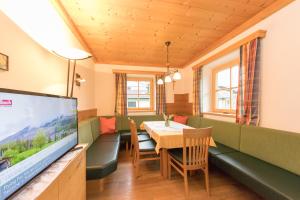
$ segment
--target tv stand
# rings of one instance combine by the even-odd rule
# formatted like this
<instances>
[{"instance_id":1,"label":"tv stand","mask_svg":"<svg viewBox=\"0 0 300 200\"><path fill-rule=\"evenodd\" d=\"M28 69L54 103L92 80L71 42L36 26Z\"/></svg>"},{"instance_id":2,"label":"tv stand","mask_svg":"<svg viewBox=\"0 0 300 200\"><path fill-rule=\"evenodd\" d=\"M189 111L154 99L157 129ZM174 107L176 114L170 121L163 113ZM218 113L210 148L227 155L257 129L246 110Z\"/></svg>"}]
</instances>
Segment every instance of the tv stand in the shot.
<instances>
[{"instance_id":1,"label":"tv stand","mask_svg":"<svg viewBox=\"0 0 300 200\"><path fill-rule=\"evenodd\" d=\"M66 154L51 165L44 171L36 177L23 187L15 194L8 199L21 200L35 199L40 200L86 200L86 151L87 145L78 145L73 149Z\"/></svg>"}]
</instances>

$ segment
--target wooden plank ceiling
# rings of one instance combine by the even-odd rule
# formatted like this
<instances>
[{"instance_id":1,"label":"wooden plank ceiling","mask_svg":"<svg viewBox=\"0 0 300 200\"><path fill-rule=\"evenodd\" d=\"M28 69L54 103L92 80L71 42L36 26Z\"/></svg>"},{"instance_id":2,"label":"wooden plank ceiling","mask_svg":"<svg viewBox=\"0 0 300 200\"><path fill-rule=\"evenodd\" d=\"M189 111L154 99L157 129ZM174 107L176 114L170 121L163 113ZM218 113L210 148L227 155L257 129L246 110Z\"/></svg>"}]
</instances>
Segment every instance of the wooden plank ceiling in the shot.
<instances>
[{"instance_id":1,"label":"wooden plank ceiling","mask_svg":"<svg viewBox=\"0 0 300 200\"><path fill-rule=\"evenodd\" d=\"M60 0L61 4L71 19L81 35L90 48L95 56L98 63L149 66L165 66L166 58L166 49L164 45L165 41L170 40L172 43L170 47L170 62L173 67L182 67L202 51L208 46L265 8L272 4L275 0Z\"/></svg>"}]
</instances>

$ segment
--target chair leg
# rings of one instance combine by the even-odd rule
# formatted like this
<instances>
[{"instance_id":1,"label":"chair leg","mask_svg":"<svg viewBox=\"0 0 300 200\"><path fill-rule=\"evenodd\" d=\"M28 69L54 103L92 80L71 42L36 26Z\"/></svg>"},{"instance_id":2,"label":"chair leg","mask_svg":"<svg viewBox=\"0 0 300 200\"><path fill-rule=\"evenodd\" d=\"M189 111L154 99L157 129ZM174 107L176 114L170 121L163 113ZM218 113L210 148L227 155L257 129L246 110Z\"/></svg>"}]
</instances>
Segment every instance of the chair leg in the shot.
<instances>
[{"instance_id":1,"label":"chair leg","mask_svg":"<svg viewBox=\"0 0 300 200\"><path fill-rule=\"evenodd\" d=\"M132 156L133 150L133 144L131 142L130 147L130 156Z\"/></svg>"},{"instance_id":2,"label":"chair leg","mask_svg":"<svg viewBox=\"0 0 300 200\"><path fill-rule=\"evenodd\" d=\"M167 161L168 167L168 179L171 179L171 159L169 154L168 156L168 163Z\"/></svg>"},{"instance_id":3,"label":"chair leg","mask_svg":"<svg viewBox=\"0 0 300 200\"><path fill-rule=\"evenodd\" d=\"M188 179L187 170L184 169L184 179L185 193L186 198L188 199L189 195L188 183Z\"/></svg>"},{"instance_id":4,"label":"chair leg","mask_svg":"<svg viewBox=\"0 0 300 200\"><path fill-rule=\"evenodd\" d=\"M204 172L205 174L205 180L206 190L209 196L210 196L209 181L209 173L208 168L207 166Z\"/></svg>"},{"instance_id":5,"label":"chair leg","mask_svg":"<svg viewBox=\"0 0 300 200\"><path fill-rule=\"evenodd\" d=\"M126 156L128 156L128 152L129 148L128 146L128 142L126 140Z\"/></svg>"},{"instance_id":6,"label":"chair leg","mask_svg":"<svg viewBox=\"0 0 300 200\"><path fill-rule=\"evenodd\" d=\"M137 179L139 176L139 158L137 158L135 162L136 164L136 165L135 169L136 167L135 176Z\"/></svg>"},{"instance_id":7,"label":"chair leg","mask_svg":"<svg viewBox=\"0 0 300 200\"><path fill-rule=\"evenodd\" d=\"M99 180L99 189L101 193L104 189L104 183L103 178Z\"/></svg>"},{"instance_id":8,"label":"chair leg","mask_svg":"<svg viewBox=\"0 0 300 200\"><path fill-rule=\"evenodd\" d=\"M136 167L136 154L137 153L133 152L132 161L133 166Z\"/></svg>"}]
</instances>

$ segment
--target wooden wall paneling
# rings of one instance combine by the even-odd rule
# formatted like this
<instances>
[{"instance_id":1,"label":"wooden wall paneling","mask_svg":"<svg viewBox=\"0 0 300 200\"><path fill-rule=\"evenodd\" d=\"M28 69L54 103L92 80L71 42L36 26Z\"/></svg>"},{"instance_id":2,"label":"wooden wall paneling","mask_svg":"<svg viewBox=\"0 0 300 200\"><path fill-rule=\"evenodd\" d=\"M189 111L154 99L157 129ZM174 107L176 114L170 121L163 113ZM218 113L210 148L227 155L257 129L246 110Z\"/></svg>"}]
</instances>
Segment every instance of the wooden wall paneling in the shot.
<instances>
[{"instance_id":1,"label":"wooden wall paneling","mask_svg":"<svg viewBox=\"0 0 300 200\"><path fill-rule=\"evenodd\" d=\"M57 10L59 14L70 29L74 35L78 40L80 43L84 48L84 49L92 55L92 59L96 62L97 62L97 58L87 42L85 40L81 34L78 29L75 25L72 19L69 15L65 9L62 5L60 1L54 0L50 0L50 1L55 9Z\"/></svg>"},{"instance_id":2,"label":"wooden wall paneling","mask_svg":"<svg viewBox=\"0 0 300 200\"><path fill-rule=\"evenodd\" d=\"M289 4L295 0L278 0L273 2L269 5L252 17L244 22L240 25L229 32L211 44L201 51L198 55L194 56L195 57L191 59L183 66L186 67L190 65L197 60L222 45L248 29L261 21L277 11L281 9Z\"/></svg>"},{"instance_id":3,"label":"wooden wall paneling","mask_svg":"<svg viewBox=\"0 0 300 200\"><path fill-rule=\"evenodd\" d=\"M258 20L270 14L287 4L288 0L271 0L237 1L228 0L216 1L207 0L197 1L175 1L127 0L117 1L105 0L101 1L95 0L86 1L54 0L58 2L71 20L78 32L86 42L100 63L129 65L133 64L143 66L165 66L165 49L164 42L168 40L172 41L170 48L170 57L171 65L178 68L182 67L195 57L199 52L207 51L213 45L220 44L233 36L240 31L231 32L238 27L241 30L248 26L242 24L249 21L255 15ZM271 6L271 10L265 11L269 6ZM264 10L264 15L258 13Z\"/></svg>"},{"instance_id":4,"label":"wooden wall paneling","mask_svg":"<svg viewBox=\"0 0 300 200\"><path fill-rule=\"evenodd\" d=\"M189 100L189 95L187 94L175 94L174 97L174 102L177 103L182 102L187 103Z\"/></svg>"},{"instance_id":5,"label":"wooden wall paneling","mask_svg":"<svg viewBox=\"0 0 300 200\"><path fill-rule=\"evenodd\" d=\"M78 122L85 120L89 118L96 117L97 115L97 110L95 107L94 109L82 110L78 111Z\"/></svg>"},{"instance_id":6,"label":"wooden wall paneling","mask_svg":"<svg viewBox=\"0 0 300 200\"><path fill-rule=\"evenodd\" d=\"M192 111L193 104L188 102L189 100L189 94L174 94L174 103L167 103L166 106L166 110L167 114L187 115L192 115L193 112Z\"/></svg>"}]
</instances>

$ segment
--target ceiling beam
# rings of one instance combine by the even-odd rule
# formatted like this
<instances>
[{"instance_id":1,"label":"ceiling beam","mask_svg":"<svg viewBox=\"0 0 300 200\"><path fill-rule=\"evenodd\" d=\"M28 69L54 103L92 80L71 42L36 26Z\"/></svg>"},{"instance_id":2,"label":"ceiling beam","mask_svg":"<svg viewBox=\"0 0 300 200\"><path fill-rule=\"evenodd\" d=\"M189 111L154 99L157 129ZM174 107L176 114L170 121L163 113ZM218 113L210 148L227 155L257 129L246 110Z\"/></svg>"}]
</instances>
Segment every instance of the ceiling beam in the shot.
<instances>
[{"instance_id":1,"label":"ceiling beam","mask_svg":"<svg viewBox=\"0 0 300 200\"><path fill-rule=\"evenodd\" d=\"M67 12L62 4L59 0L50 0L50 1L56 10L62 18L69 28L74 35L78 40L85 50L89 52L91 54L94 61L95 62L97 62L99 60L95 55L88 44L87 43L83 37L80 33L70 16Z\"/></svg>"},{"instance_id":2,"label":"ceiling beam","mask_svg":"<svg viewBox=\"0 0 300 200\"><path fill-rule=\"evenodd\" d=\"M202 51L201 51L199 55L195 56L192 60L185 64L183 68L187 67L191 65L199 59L229 41L235 37L248 29L261 21L277 11L294 1L295 0L277 0L269 6L261 11L245 22L241 24L241 25L234 29L218 40L210 45ZM195 65L202 65L196 63Z\"/></svg>"}]
</instances>

